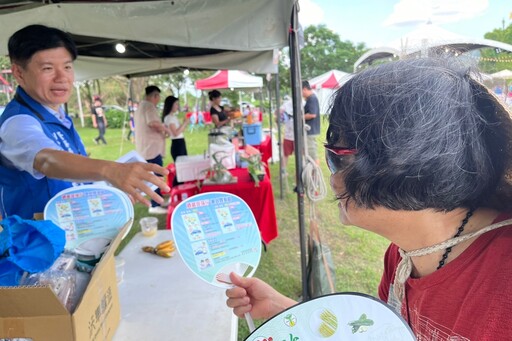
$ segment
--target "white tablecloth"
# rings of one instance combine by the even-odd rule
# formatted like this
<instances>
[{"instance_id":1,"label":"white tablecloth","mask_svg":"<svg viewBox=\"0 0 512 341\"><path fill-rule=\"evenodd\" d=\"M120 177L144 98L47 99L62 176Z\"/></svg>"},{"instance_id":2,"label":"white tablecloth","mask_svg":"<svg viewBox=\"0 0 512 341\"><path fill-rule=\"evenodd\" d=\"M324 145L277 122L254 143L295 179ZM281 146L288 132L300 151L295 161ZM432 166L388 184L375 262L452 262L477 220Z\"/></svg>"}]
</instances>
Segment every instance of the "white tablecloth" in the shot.
<instances>
[{"instance_id":1,"label":"white tablecloth","mask_svg":"<svg viewBox=\"0 0 512 341\"><path fill-rule=\"evenodd\" d=\"M159 230L156 236L150 237L144 237L140 232L135 236L119 255L125 261L124 270L124 279L119 285L119 290L121 309L121 321L114 338L115 341L148 341L199 340L220 341L237 340L237 318L226 305L225 289L213 286L205 282L195 275L185 265L177 251L172 259L164 258L141 251L141 247L147 245L154 246L162 241L172 239L172 234L170 230Z\"/></svg>"}]
</instances>

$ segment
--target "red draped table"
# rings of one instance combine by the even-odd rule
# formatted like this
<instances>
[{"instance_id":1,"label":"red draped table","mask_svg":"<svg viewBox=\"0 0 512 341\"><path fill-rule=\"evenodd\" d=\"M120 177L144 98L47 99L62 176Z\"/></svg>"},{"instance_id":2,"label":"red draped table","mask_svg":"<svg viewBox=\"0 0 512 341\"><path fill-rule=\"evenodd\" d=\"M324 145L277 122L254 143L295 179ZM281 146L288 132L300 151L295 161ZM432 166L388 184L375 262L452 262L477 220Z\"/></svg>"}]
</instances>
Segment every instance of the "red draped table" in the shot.
<instances>
[{"instance_id":1,"label":"red draped table","mask_svg":"<svg viewBox=\"0 0 512 341\"><path fill-rule=\"evenodd\" d=\"M251 180L250 176L247 169L239 168L230 170L231 174L239 179L237 183L229 184L225 184L203 185L200 190L201 193L218 191L223 192L227 192L238 196L244 200L248 205L253 213L258 224L261 235L263 241L267 244L278 236L277 222L275 208L272 185L266 173L264 180L259 182L259 186L255 187L255 182Z\"/></svg>"}]
</instances>

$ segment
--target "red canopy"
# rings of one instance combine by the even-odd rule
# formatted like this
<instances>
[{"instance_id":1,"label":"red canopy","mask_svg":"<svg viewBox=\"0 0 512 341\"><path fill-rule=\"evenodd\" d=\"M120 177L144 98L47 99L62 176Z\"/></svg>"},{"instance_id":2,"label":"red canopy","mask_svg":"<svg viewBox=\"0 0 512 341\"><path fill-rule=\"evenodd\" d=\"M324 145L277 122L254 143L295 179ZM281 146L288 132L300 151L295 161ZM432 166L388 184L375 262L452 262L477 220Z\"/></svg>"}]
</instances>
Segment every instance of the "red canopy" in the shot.
<instances>
[{"instance_id":1,"label":"red canopy","mask_svg":"<svg viewBox=\"0 0 512 341\"><path fill-rule=\"evenodd\" d=\"M316 77L309 80L312 89L318 89L322 88L335 89L339 87L343 84L350 78L351 74L336 70L330 70L328 72Z\"/></svg>"},{"instance_id":2,"label":"red canopy","mask_svg":"<svg viewBox=\"0 0 512 341\"><path fill-rule=\"evenodd\" d=\"M195 84L196 88L200 90L215 89L238 88L261 88L263 85L263 79L260 77L254 76L246 72L233 70L219 70L209 77L201 80L197 80Z\"/></svg>"},{"instance_id":3,"label":"red canopy","mask_svg":"<svg viewBox=\"0 0 512 341\"><path fill-rule=\"evenodd\" d=\"M13 92L13 90L9 83L0 75L0 87L3 88L0 92Z\"/></svg>"}]
</instances>

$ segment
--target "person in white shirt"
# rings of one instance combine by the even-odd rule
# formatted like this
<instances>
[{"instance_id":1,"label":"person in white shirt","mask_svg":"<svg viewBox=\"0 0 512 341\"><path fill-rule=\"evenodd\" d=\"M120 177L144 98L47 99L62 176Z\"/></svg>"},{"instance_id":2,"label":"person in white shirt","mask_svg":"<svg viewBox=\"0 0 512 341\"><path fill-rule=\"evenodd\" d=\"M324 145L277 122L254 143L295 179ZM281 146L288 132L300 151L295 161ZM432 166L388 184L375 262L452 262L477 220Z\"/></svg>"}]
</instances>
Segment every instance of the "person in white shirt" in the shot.
<instances>
[{"instance_id":1,"label":"person in white shirt","mask_svg":"<svg viewBox=\"0 0 512 341\"><path fill-rule=\"evenodd\" d=\"M183 132L191 121L187 117L181 123L178 117L179 99L173 96L168 96L165 100L162 115L163 122L168 131L171 142L170 153L175 163L177 158L177 157L183 155L187 155L187 151L186 144ZM173 186L180 184L175 177L173 181Z\"/></svg>"},{"instance_id":2,"label":"person in white shirt","mask_svg":"<svg viewBox=\"0 0 512 341\"><path fill-rule=\"evenodd\" d=\"M160 100L160 89L153 85L145 87L145 99L141 101L137 110L134 116L136 150L147 162L163 166L163 156L165 153L165 137L168 132L161 120L158 112L157 105ZM149 209L149 214L167 214L167 210L155 201L151 201L151 206ZM160 188L154 191L160 196Z\"/></svg>"},{"instance_id":3,"label":"person in white shirt","mask_svg":"<svg viewBox=\"0 0 512 341\"><path fill-rule=\"evenodd\" d=\"M280 115L278 116L284 125L284 135L282 149L283 147L283 160L281 166L281 170L283 174L286 174L287 165L289 156L293 155L294 149L294 129L293 110L293 106L291 98L289 96L285 96L285 100L281 107L279 111Z\"/></svg>"}]
</instances>

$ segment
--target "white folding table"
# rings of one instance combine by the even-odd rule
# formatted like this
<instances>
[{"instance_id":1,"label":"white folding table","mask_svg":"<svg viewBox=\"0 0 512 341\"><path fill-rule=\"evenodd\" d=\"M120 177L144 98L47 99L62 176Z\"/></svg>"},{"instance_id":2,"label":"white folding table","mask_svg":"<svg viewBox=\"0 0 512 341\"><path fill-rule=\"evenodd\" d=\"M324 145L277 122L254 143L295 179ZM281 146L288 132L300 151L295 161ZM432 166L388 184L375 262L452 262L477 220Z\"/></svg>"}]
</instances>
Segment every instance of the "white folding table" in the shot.
<instances>
[{"instance_id":1,"label":"white folding table","mask_svg":"<svg viewBox=\"0 0 512 341\"><path fill-rule=\"evenodd\" d=\"M122 251L119 256L125 260L124 277L119 286L119 291L121 310L121 321L114 337L115 341L199 340L220 341L237 340L237 327L238 319L226 305L225 289L213 286L203 281L189 270L181 258L177 251L172 258L164 258L141 251L141 247L147 245L154 246L162 241L172 239L172 234L170 230L159 230L154 237L145 237L139 231Z\"/></svg>"}]
</instances>

